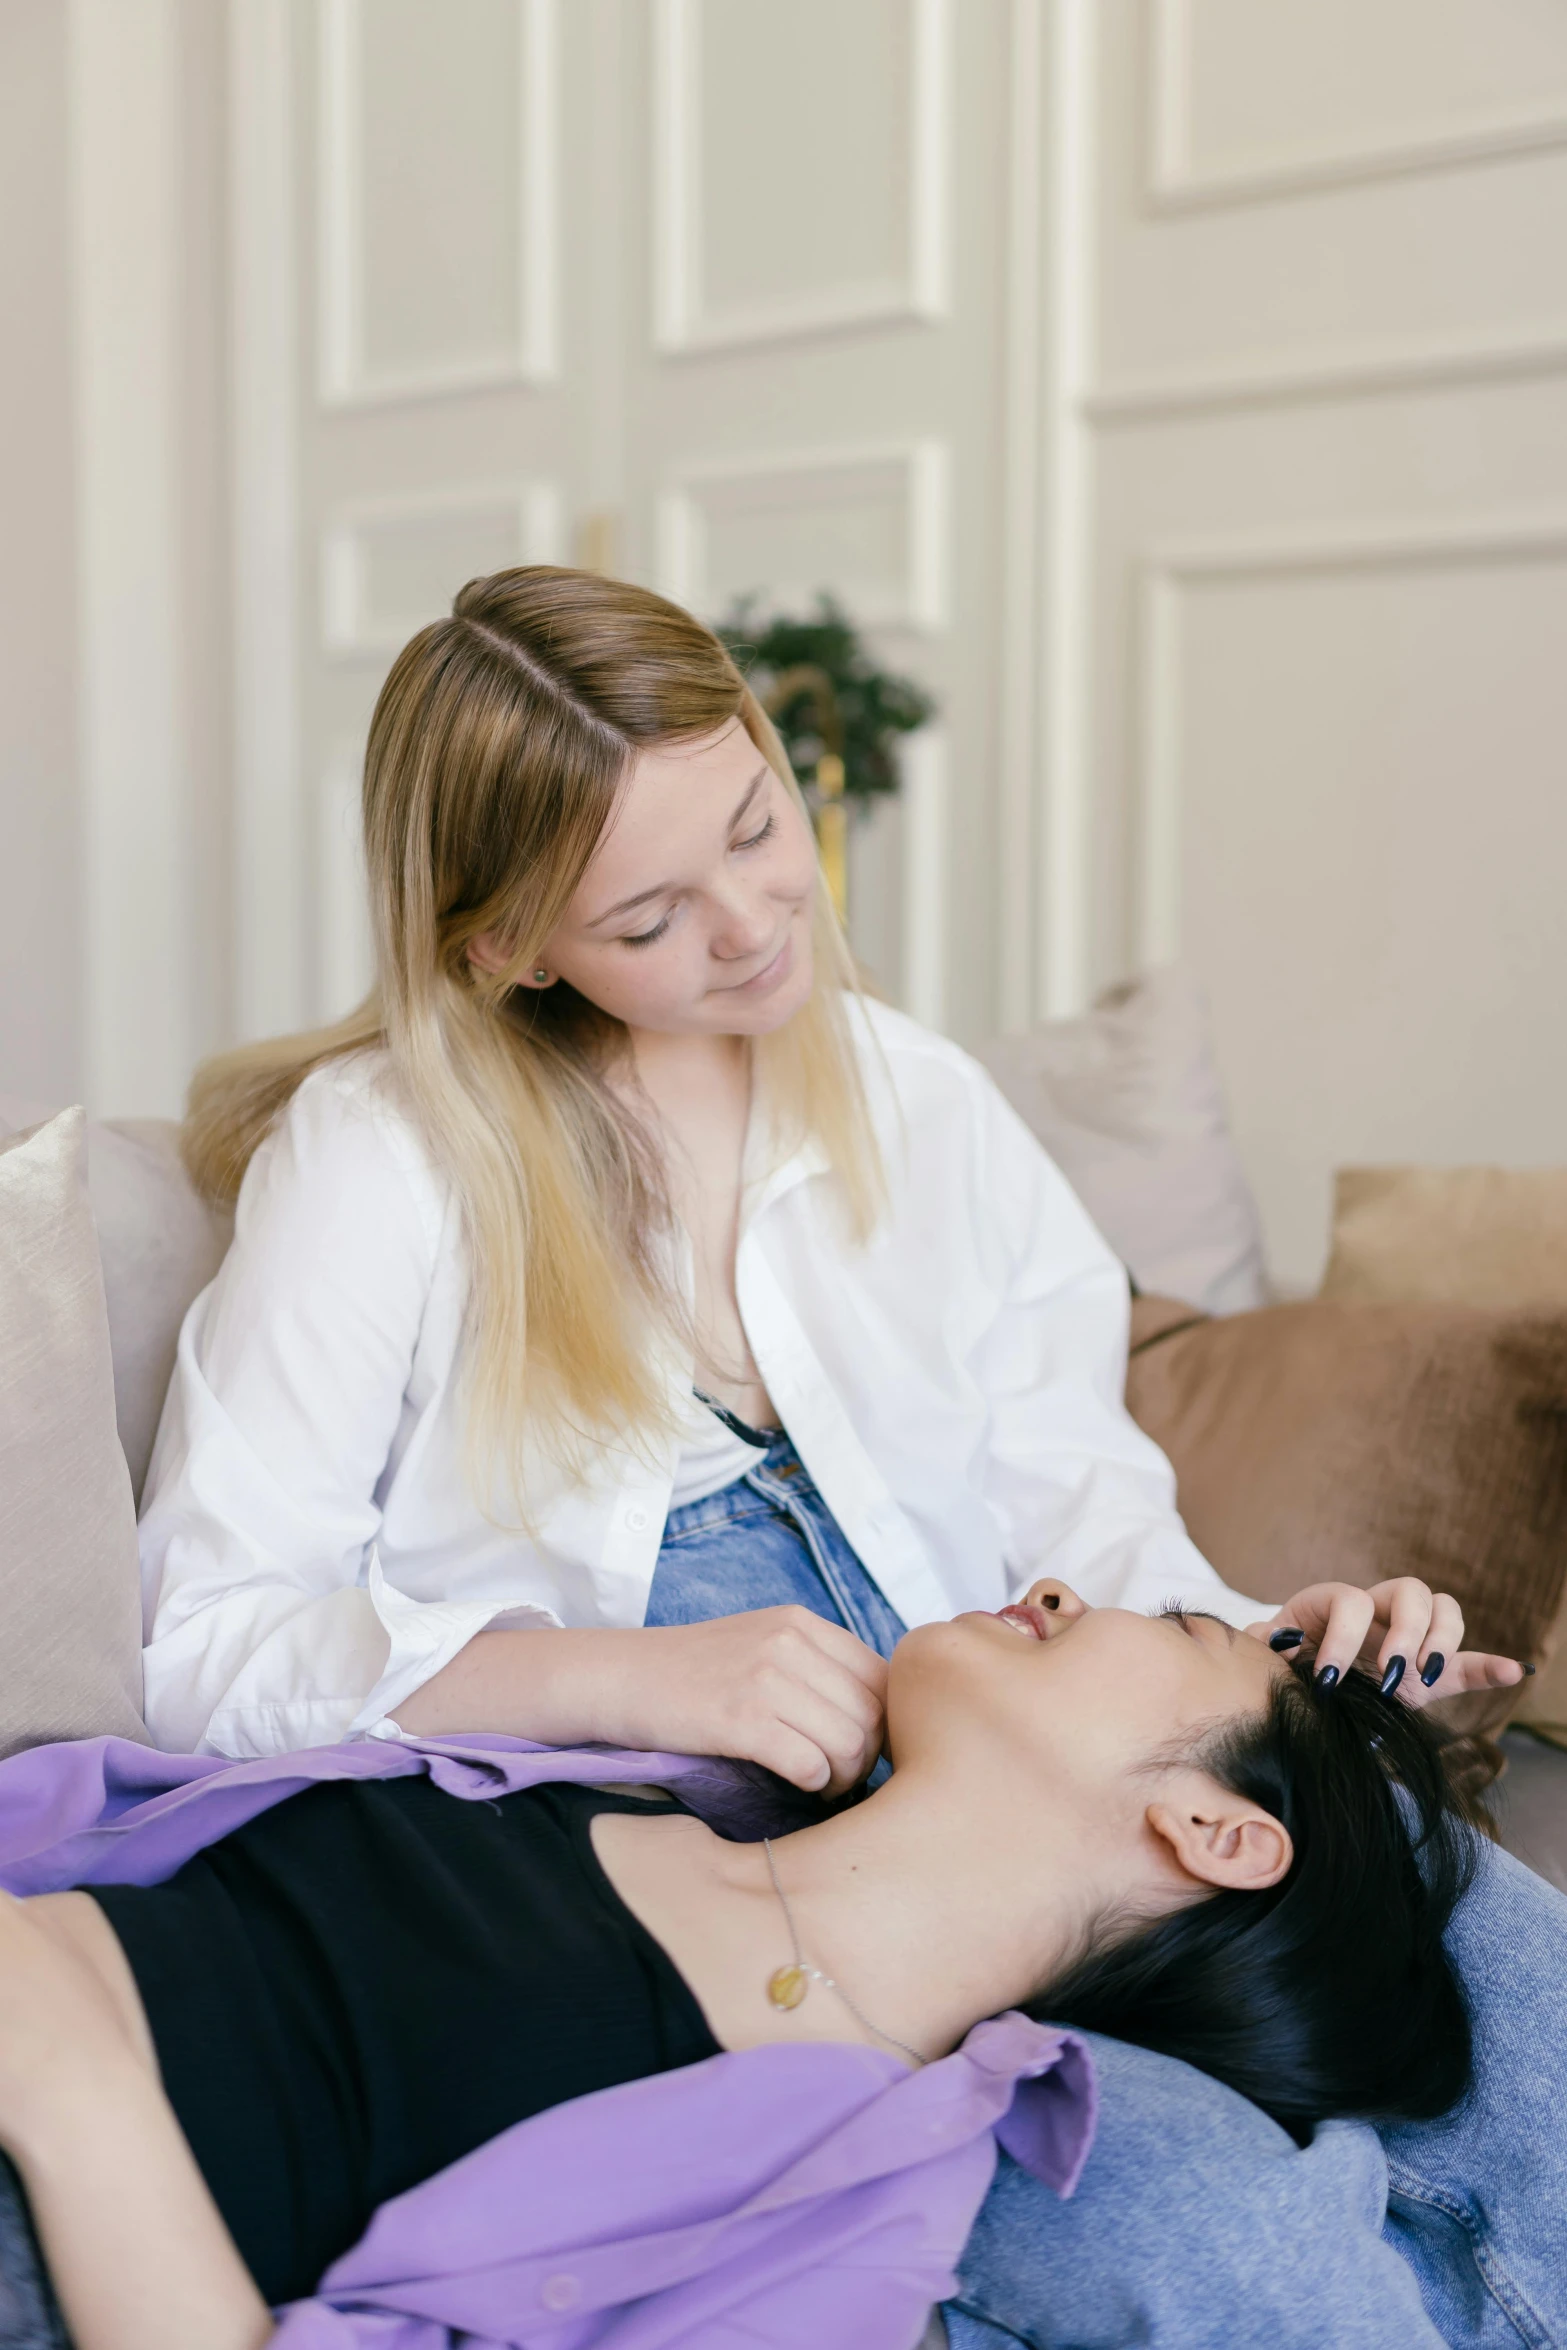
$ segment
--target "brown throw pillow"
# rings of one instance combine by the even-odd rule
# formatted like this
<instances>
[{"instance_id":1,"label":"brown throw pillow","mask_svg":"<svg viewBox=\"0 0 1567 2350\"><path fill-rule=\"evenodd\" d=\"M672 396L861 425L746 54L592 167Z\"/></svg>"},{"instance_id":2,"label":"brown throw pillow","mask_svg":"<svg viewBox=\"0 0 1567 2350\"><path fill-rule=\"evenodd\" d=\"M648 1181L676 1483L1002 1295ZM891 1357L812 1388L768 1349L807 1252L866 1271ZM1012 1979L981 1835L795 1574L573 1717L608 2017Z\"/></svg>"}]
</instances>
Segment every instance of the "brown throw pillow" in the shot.
<instances>
[{"instance_id":1,"label":"brown throw pillow","mask_svg":"<svg viewBox=\"0 0 1567 2350\"><path fill-rule=\"evenodd\" d=\"M1442 1169L1396 1167L1341 1169L1336 1179L1333 1243L1323 1296L1383 1302L1436 1302L1492 1308L1567 1309L1567 1169L1510 1170L1486 1167ZM1522 1695L1514 1719L1540 1736L1567 1747L1567 1606L1566 1600L1551 1659Z\"/></svg>"},{"instance_id":2,"label":"brown throw pillow","mask_svg":"<svg viewBox=\"0 0 1567 2350\"><path fill-rule=\"evenodd\" d=\"M1334 1578L1363 1586L1406 1573L1453 1593L1465 1610L1468 1645L1538 1663L1551 1655L1567 1572L1567 1314L1503 1312L1437 1305L1360 1305L1314 1300L1211 1321L1168 1299L1136 1302L1126 1399L1135 1418L1166 1452L1176 1470L1180 1508L1195 1541L1225 1580L1246 1594L1280 1601L1310 1582ZM1494 1735L1515 1709L1516 1691L1455 1699L1444 1713L1464 1733Z\"/></svg>"}]
</instances>

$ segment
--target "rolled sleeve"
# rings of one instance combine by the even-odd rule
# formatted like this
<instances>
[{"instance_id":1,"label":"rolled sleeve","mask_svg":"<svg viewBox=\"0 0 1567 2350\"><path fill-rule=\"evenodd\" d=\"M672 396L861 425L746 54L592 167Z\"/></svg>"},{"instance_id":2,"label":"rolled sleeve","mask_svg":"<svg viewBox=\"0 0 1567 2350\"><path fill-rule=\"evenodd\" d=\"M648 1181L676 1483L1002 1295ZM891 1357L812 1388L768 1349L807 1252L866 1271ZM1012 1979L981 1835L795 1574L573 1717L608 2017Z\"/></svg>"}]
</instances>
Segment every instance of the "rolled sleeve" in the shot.
<instances>
[{"instance_id":1,"label":"rolled sleeve","mask_svg":"<svg viewBox=\"0 0 1567 2350\"><path fill-rule=\"evenodd\" d=\"M324 1070L299 1089L282 1124L255 1154L240 1195L234 1244L216 1279L188 1312L149 1477L140 1533L144 1594L144 1671L148 1726L165 1749L253 1756L349 1736L404 1698L506 1604L498 1599L423 1604L366 1584L381 1515L376 1493L404 1416L413 1361L451 1203L362 1087Z\"/></svg>"},{"instance_id":2,"label":"rolled sleeve","mask_svg":"<svg viewBox=\"0 0 1567 2350\"><path fill-rule=\"evenodd\" d=\"M388 1645L381 1675L342 1736L400 1734L391 1718L405 1700L443 1669L478 1633L500 1622L507 1628L549 1629L558 1626L559 1618L542 1606L482 1600L415 1601L386 1582L378 1561L372 1557L367 1592Z\"/></svg>"}]
</instances>

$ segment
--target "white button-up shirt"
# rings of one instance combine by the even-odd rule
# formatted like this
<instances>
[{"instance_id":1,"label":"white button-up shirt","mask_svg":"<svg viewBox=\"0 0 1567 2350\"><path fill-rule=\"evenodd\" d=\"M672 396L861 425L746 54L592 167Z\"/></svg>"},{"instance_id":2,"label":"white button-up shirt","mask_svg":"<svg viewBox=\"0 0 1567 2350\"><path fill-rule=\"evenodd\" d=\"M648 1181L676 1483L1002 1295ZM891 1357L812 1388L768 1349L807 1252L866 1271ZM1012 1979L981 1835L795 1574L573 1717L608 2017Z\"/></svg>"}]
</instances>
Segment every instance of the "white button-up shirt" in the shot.
<instances>
[{"instance_id":1,"label":"white button-up shirt","mask_svg":"<svg viewBox=\"0 0 1567 2350\"><path fill-rule=\"evenodd\" d=\"M162 1747L249 1757L375 1731L393 1735L396 1708L486 1626L637 1626L643 1619L670 1499L677 1438L646 1453L607 1448L584 1483L537 1459L527 1469L524 1513L474 1489L465 1438L460 1352L468 1271L456 1203L391 1086L385 1055L368 1052L310 1074L246 1171L229 1257L188 1313L147 1486L141 1530L146 1615L145 1718ZM1046 1571L1096 1603L1149 1607L1172 1595L1243 1624L1272 1611L1223 1587L1180 1526L1169 1464L1123 1408L1129 1302L1125 1274L1060 1175L972 1058L898 1014L874 1005L854 1017L891 1197L885 1219L864 1247L848 1238L826 1158L809 1147L767 1171L748 1179L735 1269L738 1306L758 1371L803 1462L854 1550L907 1624L999 1607ZM672 1422L689 1403L690 1366L671 1365Z\"/></svg>"}]
</instances>

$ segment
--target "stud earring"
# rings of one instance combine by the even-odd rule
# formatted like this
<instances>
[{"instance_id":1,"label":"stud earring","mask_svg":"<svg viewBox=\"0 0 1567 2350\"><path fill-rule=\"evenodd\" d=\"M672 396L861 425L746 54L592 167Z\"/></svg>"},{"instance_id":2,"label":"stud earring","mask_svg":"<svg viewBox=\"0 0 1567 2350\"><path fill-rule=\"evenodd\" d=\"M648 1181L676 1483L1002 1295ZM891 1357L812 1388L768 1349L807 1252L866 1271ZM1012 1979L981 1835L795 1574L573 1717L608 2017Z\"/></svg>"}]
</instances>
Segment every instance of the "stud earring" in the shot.
<instances>
[{"instance_id":1,"label":"stud earring","mask_svg":"<svg viewBox=\"0 0 1567 2350\"><path fill-rule=\"evenodd\" d=\"M535 983L541 985L547 984L549 976L546 968L542 966L536 966L532 975Z\"/></svg>"}]
</instances>

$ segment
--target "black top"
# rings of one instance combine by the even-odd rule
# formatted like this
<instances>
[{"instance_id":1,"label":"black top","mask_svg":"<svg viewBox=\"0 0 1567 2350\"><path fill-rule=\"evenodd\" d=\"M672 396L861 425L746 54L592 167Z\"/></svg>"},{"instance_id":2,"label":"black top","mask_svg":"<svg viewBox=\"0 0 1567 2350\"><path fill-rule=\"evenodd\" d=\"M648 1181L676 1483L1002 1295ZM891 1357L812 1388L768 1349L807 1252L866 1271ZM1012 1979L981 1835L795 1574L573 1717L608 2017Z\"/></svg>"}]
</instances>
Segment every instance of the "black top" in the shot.
<instances>
[{"instance_id":1,"label":"black top","mask_svg":"<svg viewBox=\"0 0 1567 2350\"><path fill-rule=\"evenodd\" d=\"M599 1811L664 1812L682 1809L556 1783L491 1801L453 1799L422 1776L384 1782L323 1784L284 1801L197 1856L161 1887L90 1888L124 1947L148 2015L166 2091L200 2169L259 2288L272 2305L312 2293L324 2269L359 2238L374 2209L527 2116L592 2090L699 2061L719 2052L696 2000L666 1954L619 1899L593 1853L590 1824Z\"/></svg>"}]
</instances>

